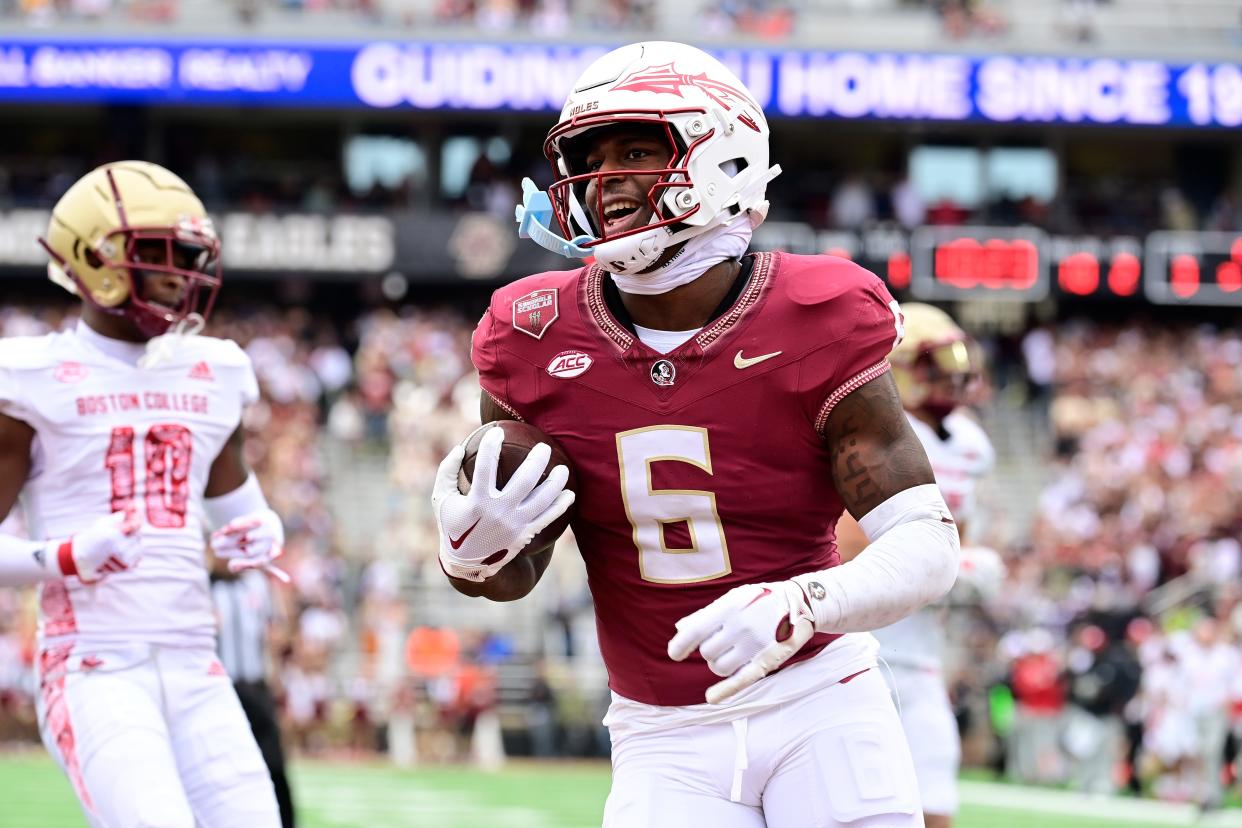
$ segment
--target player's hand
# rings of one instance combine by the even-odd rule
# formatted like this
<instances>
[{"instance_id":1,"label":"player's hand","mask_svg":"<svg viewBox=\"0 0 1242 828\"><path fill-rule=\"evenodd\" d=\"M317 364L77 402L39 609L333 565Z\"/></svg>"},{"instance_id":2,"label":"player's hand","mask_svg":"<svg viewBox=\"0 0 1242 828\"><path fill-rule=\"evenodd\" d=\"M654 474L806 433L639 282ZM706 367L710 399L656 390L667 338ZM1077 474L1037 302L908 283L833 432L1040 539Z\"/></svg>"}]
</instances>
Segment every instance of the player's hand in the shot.
<instances>
[{"instance_id":1,"label":"player's hand","mask_svg":"<svg viewBox=\"0 0 1242 828\"><path fill-rule=\"evenodd\" d=\"M136 565L142 554L139 532L141 521L135 509L131 507L99 519L86 529L55 545L49 558L64 576L76 576L84 583L94 583L109 574L130 569Z\"/></svg>"},{"instance_id":2,"label":"player's hand","mask_svg":"<svg viewBox=\"0 0 1242 828\"><path fill-rule=\"evenodd\" d=\"M713 704L721 703L773 671L798 652L814 633L814 617L807 597L800 586L792 581L737 586L706 607L676 622L677 632L668 644L668 654L673 660L682 661L697 648L712 671L726 679L706 689L706 702Z\"/></svg>"},{"instance_id":3,"label":"player's hand","mask_svg":"<svg viewBox=\"0 0 1242 828\"><path fill-rule=\"evenodd\" d=\"M235 574L248 569L261 569L286 584L291 580L288 574L273 563L282 555L285 540L283 526L280 518L270 507L237 517L211 534L212 552L219 558L227 560L228 571Z\"/></svg>"},{"instance_id":4,"label":"player's hand","mask_svg":"<svg viewBox=\"0 0 1242 828\"><path fill-rule=\"evenodd\" d=\"M445 573L454 578L482 582L493 576L519 553L536 535L564 513L574 501L574 492L565 489L569 472L564 464L554 467L543 482L538 483L551 455L550 447L542 442L533 447L502 489L496 488L497 472L504 431L497 427L488 429L479 444L469 494L461 494L458 487L458 476L465 453L464 442L451 450L439 466L433 491L432 504L439 530L440 561Z\"/></svg>"},{"instance_id":5,"label":"player's hand","mask_svg":"<svg viewBox=\"0 0 1242 828\"><path fill-rule=\"evenodd\" d=\"M994 549L982 546L962 546L958 574L955 590L963 589L972 590L977 597L983 599L993 598L1001 591L1006 575L1006 567L1004 561Z\"/></svg>"}]
</instances>

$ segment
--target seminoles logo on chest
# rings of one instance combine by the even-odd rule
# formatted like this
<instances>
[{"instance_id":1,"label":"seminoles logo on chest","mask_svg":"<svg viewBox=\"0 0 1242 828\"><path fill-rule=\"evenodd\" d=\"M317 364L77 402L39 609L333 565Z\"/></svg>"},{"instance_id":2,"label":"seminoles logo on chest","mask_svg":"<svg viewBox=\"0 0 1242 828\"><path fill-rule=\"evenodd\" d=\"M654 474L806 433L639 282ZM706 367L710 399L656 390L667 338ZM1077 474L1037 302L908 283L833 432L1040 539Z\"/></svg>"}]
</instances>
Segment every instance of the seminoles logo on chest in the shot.
<instances>
[{"instance_id":1,"label":"seminoles logo on chest","mask_svg":"<svg viewBox=\"0 0 1242 828\"><path fill-rule=\"evenodd\" d=\"M612 91L652 92L670 94L684 97L681 90L687 86L697 88L718 104L729 109L736 105L750 103L749 94L732 86L710 78L703 72L693 75L677 72L674 63L670 63L643 68L628 75L612 87Z\"/></svg>"},{"instance_id":2,"label":"seminoles logo on chest","mask_svg":"<svg viewBox=\"0 0 1242 828\"><path fill-rule=\"evenodd\" d=\"M527 294L515 300L512 306L513 322L514 328L537 339L541 339L546 330L559 317L558 293L557 289L540 289Z\"/></svg>"}]
</instances>

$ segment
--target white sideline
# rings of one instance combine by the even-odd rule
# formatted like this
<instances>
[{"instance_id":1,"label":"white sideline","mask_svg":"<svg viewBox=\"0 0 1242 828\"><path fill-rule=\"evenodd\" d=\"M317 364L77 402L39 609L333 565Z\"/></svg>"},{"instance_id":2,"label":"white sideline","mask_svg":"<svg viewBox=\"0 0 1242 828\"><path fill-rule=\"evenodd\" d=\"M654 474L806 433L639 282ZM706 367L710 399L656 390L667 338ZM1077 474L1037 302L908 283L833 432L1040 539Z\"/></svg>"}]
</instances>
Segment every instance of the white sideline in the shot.
<instances>
[{"instance_id":1,"label":"white sideline","mask_svg":"<svg viewBox=\"0 0 1242 828\"><path fill-rule=\"evenodd\" d=\"M1193 805L1105 796L1094 796L1082 793L1009 784L962 780L959 784L961 803L1014 810L1121 821L1131 820L1153 824L1176 826L1199 826L1203 828L1242 828L1242 811L1228 810L1201 815Z\"/></svg>"}]
</instances>

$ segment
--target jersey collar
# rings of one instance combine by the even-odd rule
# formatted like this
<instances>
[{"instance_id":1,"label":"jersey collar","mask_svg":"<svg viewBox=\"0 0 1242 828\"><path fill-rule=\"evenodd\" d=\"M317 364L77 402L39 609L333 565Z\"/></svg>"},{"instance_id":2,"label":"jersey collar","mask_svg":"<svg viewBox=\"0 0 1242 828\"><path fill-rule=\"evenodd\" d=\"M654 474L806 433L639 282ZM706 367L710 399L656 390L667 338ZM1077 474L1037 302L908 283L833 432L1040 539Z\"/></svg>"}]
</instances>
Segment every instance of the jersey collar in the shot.
<instances>
[{"instance_id":1,"label":"jersey collar","mask_svg":"<svg viewBox=\"0 0 1242 828\"><path fill-rule=\"evenodd\" d=\"M83 320L79 319L76 325L75 334L78 338L107 357L136 367L147 349L147 343L136 343L110 338L96 331L88 325Z\"/></svg>"},{"instance_id":2,"label":"jersey collar","mask_svg":"<svg viewBox=\"0 0 1242 828\"><path fill-rule=\"evenodd\" d=\"M771 254L765 253L746 254L740 261L741 266L732 286L701 330L692 338L702 347L706 347L736 323L759 296L770 268ZM607 273L597 266L592 266L586 273L587 304L593 318L603 333L623 350L629 350L637 337L633 321L622 300L620 291Z\"/></svg>"}]
</instances>

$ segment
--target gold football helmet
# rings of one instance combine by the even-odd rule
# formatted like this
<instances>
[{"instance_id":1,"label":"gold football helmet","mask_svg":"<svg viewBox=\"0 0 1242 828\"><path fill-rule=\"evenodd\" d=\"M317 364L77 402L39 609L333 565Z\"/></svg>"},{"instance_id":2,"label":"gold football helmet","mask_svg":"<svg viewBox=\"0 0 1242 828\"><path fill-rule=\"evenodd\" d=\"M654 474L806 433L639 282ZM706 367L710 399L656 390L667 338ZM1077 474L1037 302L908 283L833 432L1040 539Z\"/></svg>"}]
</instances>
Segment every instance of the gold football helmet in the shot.
<instances>
[{"instance_id":1,"label":"gold football helmet","mask_svg":"<svg viewBox=\"0 0 1242 828\"><path fill-rule=\"evenodd\" d=\"M202 203L182 179L159 165L142 161L123 161L103 165L84 176L63 195L53 209L46 237L38 240L52 258L48 267L49 279L106 312L127 317L148 337L158 336L182 320L195 315L206 319L220 286L220 241ZM143 274L171 274L185 278L187 286L178 307L167 307L143 298Z\"/></svg>"},{"instance_id":2,"label":"gold football helmet","mask_svg":"<svg viewBox=\"0 0 1242 828\"><path fill-rule=\"evenodd\" d=\"M941 420L963 402L966 390L978 372L978 352L967 335L947 313L933 306L921 303L901 304L905 336L889 357L904 409L911 410L924 409Z\"/></svg>"}]
</instances>

